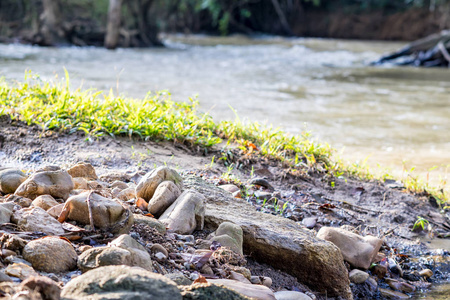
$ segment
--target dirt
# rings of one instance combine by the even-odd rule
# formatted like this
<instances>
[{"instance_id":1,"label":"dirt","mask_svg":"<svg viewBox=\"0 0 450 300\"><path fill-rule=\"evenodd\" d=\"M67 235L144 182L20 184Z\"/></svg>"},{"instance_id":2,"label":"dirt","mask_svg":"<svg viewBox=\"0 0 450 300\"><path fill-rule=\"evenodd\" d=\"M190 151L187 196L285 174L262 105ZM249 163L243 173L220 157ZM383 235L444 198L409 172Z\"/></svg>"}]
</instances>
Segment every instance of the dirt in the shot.
<instances>
[{"instance_id":1,"label":"dirt","mask_svg":"<svg viewBox=\"0 0 450 300\"><path fill-rule=\"evenodd\" d=\"M225 152L218 148L207 151L162 141L155 142L126 137L114 137L87 138L81 133L68 134L49 131L43 132L38 126L30 126L18 121L12 121L8 116L0 116L0 167L13 166L29 171L50 164L66 167L80 161L88 162L94 166L99 176L113 170L132 173L138 170L147 172L157 166L167 165L176 169L183 174L195 174L214 184L234 183L241 187L243 196L259 210L270 214L280 214L299 223L309 220L311 230L317 231L323 226L344 226L363 235L369 234L386 238L381 251L389 258L395 259L404 272L409 274L429 267L435 274L427 281L434 283L449 281L450 261L449 257L450 243L450 212L442 213L435 199L426 194L416 195L407 192L400 183L393 181L382 182L374 181L363 181L352 178L336 178L316 170L293 170L278 162L261 157L257 153L245 154L235 149ZM248 268L258 276L268 276L274 279L274 290L284 289L311 292L294 278L248 257ZM352 285L355 299L380 297L377 291L373 291L368 284ZM248 181L253 177L265 178L274 188L273 192L261 186L248 186ZM422 231L412 230L419 215L430 222ZM262 192L272 192L270 199L259 199L255 195ZM135 235L144 232L138 228L134 228ZM387 286L382 279L379 286ZM160 235L159 240L154 242L164 243ZM438 249L432 249L432 245L439 245ZM230 168L230 163L239 168ZM395 273L387 272L395 278ZM151 237L141 236L144 240Z\"/></svg>"}]
</instances>

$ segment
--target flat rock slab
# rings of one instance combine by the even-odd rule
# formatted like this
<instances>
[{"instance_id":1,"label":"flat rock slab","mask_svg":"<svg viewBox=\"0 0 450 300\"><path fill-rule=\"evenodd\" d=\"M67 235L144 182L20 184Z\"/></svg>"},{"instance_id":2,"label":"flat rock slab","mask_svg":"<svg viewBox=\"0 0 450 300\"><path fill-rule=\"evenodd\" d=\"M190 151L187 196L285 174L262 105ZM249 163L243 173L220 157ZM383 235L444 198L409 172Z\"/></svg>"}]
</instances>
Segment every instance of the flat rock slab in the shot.
<instances>
[{"instance_id":1,"label":"flat rock slab","mask_svg":"<svg viewBox=\"0 0 450 300\"><path fill-rule=\"evenodd\" d=\"M248 254L258 261L264 262L297 277L300 282L306 284L315 291L325 293L330 297L340 296L346 299L352 299L347 270L344 264L343 257L339 249L333 244L324 240L316 238L314 234L303 228L292 220L259 212L250 204L244 200L230 197L229 193L219 188L207 183L201 179L193 176L187 176L184 182L186 187L196 190L205 196L207 200L205 216L205 226L215 228L224 222L231 222L241 226L244 236L244 253Z\"/></svg>"}]
</instances>

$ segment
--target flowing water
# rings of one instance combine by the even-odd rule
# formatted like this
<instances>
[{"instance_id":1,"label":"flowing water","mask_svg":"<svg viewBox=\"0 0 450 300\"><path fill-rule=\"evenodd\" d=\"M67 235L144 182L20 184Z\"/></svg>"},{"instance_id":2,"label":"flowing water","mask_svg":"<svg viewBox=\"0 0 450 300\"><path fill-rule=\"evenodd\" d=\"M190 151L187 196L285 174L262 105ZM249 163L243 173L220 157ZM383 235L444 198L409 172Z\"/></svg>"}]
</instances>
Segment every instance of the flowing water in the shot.
<instances>
[{"instance_id":1,"label":"flowing water","mask_svg":"<svg viewBox=\"0 0 450 300\"><path fill-rule=\"evenodd\" d=\"M113 51L97 48L42 48L19 45L0 45L0 75L10 79L23 80L25 70L29 69L47 79L54 78L55 74L64 75L64 66L69 72L73 87L92 87L121 93L134 97L143 97L148 91L169 90L176 101L186 101L189 97L198 95L203 112L207 111L217 119L234 119L234 114L230 107L236 109L240 117L260 121L266 121L294 133L311 130L314 137L344 151L342 156L352 161L368 158L370 164L391 167L394 173L401 174L404 164L408 169L414 165L423 175L434 166L440 167L431 173L436 184L438 176L444 176L450 161L450 69L416 69L408 67L370 67L366 64L382 55L403 45L398 43L311 39L289 39L273 37L248 38L239 36L224 38L216 38L201 36L168 36L165 41L168 47L157 49L120 49Z\"/></svg>"}]
</instances>

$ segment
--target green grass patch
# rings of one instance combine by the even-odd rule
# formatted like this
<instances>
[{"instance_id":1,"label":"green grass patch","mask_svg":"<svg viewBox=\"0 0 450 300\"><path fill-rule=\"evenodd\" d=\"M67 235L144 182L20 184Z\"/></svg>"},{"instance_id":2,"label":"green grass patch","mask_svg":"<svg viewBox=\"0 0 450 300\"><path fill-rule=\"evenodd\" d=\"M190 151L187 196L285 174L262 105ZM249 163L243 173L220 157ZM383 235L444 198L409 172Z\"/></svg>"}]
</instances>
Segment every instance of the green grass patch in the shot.
<instances>
[{"instance_id":1,"label":"green grass patch","mask_svg":"<svg viewBox=\"0 0 450 300\"><path fill-rule=\"evenodd\" d=\"M67 73L65 80L43 81L36 75L27 72L24 82L9 83L4 79L0 79L0 115L9 115L13 119L21 120L30 125L35 123L44 130L57 130L71 133L82 130L88 136L137 136L145 140L166 140L193 146L209 148L221 143L224 139L231 143L237 143L238 147L247 152L258 151L261 155L284 162L288 166L294 169L313 169L337 177L350 176L365 179L385 179L390 176L385 173L381 175L373 175L366 164L347 164L336 158L334 149L327 144L313 141L308 131L298 135L291 135L278 128L253 122L242 122L236 114L236 121L214 122L209 115L198 111L198 101L194 99L182 103L172 101L168 92L149 94L143 99L133 99L94 90L70 90L69 85L69 77ZM431 188L426 184L410 179L403 182L412 191L418 193L426 191L443 203L448 200L447 194L442 187Z\"/></svg>"}]
</instances>

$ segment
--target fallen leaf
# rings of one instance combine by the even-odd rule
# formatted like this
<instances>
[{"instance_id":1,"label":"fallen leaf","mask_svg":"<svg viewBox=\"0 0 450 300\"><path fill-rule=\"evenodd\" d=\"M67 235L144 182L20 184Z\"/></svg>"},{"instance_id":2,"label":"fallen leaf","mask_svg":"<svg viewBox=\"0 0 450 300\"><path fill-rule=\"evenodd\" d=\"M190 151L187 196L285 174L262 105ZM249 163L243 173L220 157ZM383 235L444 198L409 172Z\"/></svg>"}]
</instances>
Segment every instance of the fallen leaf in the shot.
<instances>
[{"instance_id":1,"label":"fallen leaf","mask_svg":"<svg viewBox=\"0 0 450 300\"><path fill-rule=\"evenodd\" d=\"M155 218L154 215L150 214L152 213L148 213L143 216L145 216Z\"/></svg>"},{"instance_id":2,"label":"fallen leaf","mask_svg":"<svg viewBox=\"0 0 450 300\"><path fill-rule=\"evenodd\" d=\"M143 211L147 211L148 207L148 203L142 198L137 198L136 204L136 208L137 207Z\"/></svg>"},{"instance_id":3,"label":"fallen leaf","mask_svg":"<svg viewBox=\"0 0 450 300\"><path fill-rule=\"evenodd\" d=\"M332 210L334 208L336 208L336 206L332 204L328 203L326 203L321 205L320 205L319 209Z\"/></svg>"},{"instance_id":4,"label":"fallen leaf","mask_svg":"<svg viewBox=\"0 0 450 300\"><path fill-rule=\"evenodd\" d=\"M208 282L204 276L200 275L199 276L193 283L208 283Z\"/></svg>"}]
</instances>

